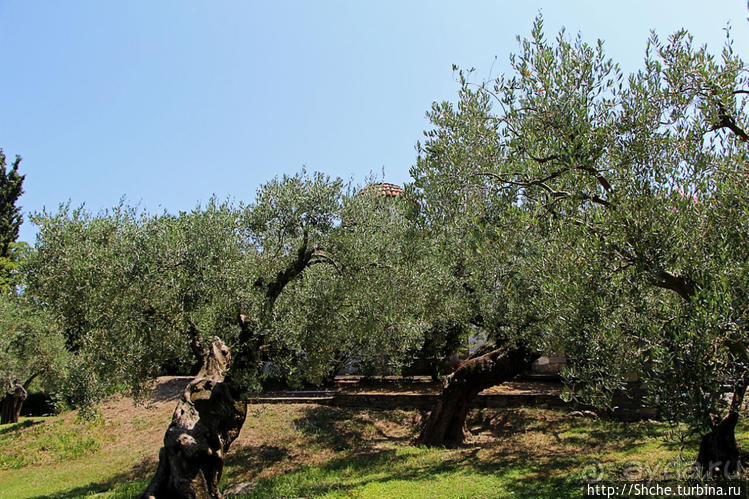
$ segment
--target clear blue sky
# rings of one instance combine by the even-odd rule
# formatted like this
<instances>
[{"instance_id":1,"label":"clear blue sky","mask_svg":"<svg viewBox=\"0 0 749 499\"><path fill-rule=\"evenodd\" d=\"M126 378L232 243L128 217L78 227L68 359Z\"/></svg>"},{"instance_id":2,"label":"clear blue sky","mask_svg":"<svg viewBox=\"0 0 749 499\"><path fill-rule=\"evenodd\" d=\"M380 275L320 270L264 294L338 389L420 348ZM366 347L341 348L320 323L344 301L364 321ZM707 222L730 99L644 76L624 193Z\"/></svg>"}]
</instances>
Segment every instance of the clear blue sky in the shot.
<instances>
[{"instance_id":1,"label":"clear blue sky","mask_svg":"<svg viewBox=\"0 0 749 499\"><path fill-rule=\"evenodd\" d=\"M361 182L369 172L384 173L387 181L403 184L415 159L414 145L428 125L425 114L434 100L454 99L457 88L450 65L475 66L481 79L505 71L509 54L517 48L516 35L527 35L535 15L542 10L549 37L562 26L592 42L603 38L609 54L627 70L638 68L650 28L664 36L683 26L717 52L723 43L725 23L731 22L737 51L749 60L749 29L746 0L514 1L285 1L60 1L0 0L0 145L9 157L23 155L22 171L27 175L21 204L25 213L55 208L67 200L95 211L115 205L122 197L151 211L183 211L212 196L251 201L258 186L274 175L298 170L302 166ZM33 242L36 231L28 221L21 229L21 239Z\"/></svg>"}]
</instances>

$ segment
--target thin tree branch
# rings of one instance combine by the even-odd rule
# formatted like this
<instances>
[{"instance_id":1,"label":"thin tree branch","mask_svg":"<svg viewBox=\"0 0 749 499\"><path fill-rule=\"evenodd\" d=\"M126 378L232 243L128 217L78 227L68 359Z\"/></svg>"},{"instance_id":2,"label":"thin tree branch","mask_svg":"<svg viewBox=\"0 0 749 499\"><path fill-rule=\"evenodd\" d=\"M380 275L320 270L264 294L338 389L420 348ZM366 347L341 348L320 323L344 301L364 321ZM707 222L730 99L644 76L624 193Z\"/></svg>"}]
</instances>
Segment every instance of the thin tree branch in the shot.
<instances>
[{"instance_id":1,"label":"thin tree branch","mask_svg":"<svg viewBox=\"0 0 749 499\"><path fill-rule=\"evenodd\" d=\"M37 377L42 373L42 371L38 371L34 373L28 378L26 380L21 386L25 389L27 389L30 383Z\"/></svg>"}]
</instances>

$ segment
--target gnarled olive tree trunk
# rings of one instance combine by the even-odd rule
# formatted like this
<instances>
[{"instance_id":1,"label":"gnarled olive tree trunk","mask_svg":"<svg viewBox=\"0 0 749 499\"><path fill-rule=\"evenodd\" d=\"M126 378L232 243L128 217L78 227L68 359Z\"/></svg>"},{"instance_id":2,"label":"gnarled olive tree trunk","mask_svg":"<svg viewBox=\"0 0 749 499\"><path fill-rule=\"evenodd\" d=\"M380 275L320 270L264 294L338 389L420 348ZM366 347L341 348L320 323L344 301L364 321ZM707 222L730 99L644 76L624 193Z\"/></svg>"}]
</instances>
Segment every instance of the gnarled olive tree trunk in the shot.
<instances>
[{"instance_id":1,"label":"gnarled olive tree trunk","mask_svg":"<svg viewBox=\"0 0 749 499\"><path fill-rule=\"evenodd\" d=\"M523 346L511 344L506 344L487 353L467 360L453 373L446 377L442 394L429 416L417 441L418 443L431 446L456 446L463 443L467 432L465 423L470 404L482 390L509 380L528 369L536 356Z\"/></svg>"},{"instance_id":2,"label":"gnarled olive tree trunk","mask_svg":"<svg viewBox=\"0 0 749 499\"><path fill-rule=\"evenodd\" d=\"M710 432L704 435L701 441L697 459L697 463L703 475L730 477L739 471L741 466L740 457L740 451L735 438L735 428L739 418L741 408L746 390L746 382L742 379L735 389L728 413L714 425Z\"/></svg>"},{"instance_id":3,"label":"gnarled olive tree trunk","mask_svg":"<svg viewBox=\"0 0 749 499\"><path fill-rule=\"evenodd\" d=\"M178 404L164 438L164 445L159 454L159 464L155 475L141 498L175 498L218 499L222 497L218 487L222 472L225 454L240 432L246 417L246 402L240 398L247 388L245 377L258 372L267 338L257 327L257 323L247 316L238 314L239 333L234 350L234 361L229 349L219 338L215 338L210 348L206 351L202 368L185 390ZM265 291L264 317L270 317L275 301L286 286L309 266L315 263L315 250L309 247L308 233L306 229L295 258L269 282L259 277L254 286ZM195 353L200 347L199 333L191 323L192 348Z\"/></svg>"},{"instance_id":4,"label":"gnarled olive tree trunk","mask_svg":"<svg viewBox=\"0 0 749 499\"><path fill-rule=\"evenodd\" d=\"M6 392L0 402L0 424L4 424L17 423L19 419L21 410L23 403L27 397L27 391L17 380L13 383L8 385Z\"/></svg>"},{"instance_id":5,"label":"gnarled olive tree trunk","mask_svg":"<svg viewBox=\"0 0 749 499\"><path fill-rule=\"evenodd\" d=\"M164 445L160 451L158 468L155 475L141 498L221 498L218 485L222 473L225 454L238 435L246 418L246 403L237 399L225 380L231 357L229 348L216 337L206 356L201 370L185 389L173 415L172 421L164 437Z\"/></svg>"}]
</instances>

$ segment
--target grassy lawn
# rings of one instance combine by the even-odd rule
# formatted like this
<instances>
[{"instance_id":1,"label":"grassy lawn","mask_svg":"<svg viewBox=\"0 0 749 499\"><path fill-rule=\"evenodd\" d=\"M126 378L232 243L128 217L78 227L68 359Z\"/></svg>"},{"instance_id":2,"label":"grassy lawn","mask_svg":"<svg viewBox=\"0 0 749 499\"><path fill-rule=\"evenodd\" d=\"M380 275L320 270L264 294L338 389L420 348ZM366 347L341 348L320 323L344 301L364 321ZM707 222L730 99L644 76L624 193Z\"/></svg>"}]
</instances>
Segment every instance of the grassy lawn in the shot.
<instances>
[{"instance_id":1,"label":"grassy lawn","mask_svg":"<svg viewBox=\"0 0 749 499\"><path fill-rule=\"evenodd\" d=\"M471 414L472 441L461 449L431 449L410 445L418 431L421 414L417 411L396 410L388 411L346 409L302 404L252 406L242 434L228 456L222 486L240 482L252 482L259 486L243 497L557 497L582 496L582 479L599 474L610 479L657 477L674 470L673 463L687 463L696 456L696 439L680 441L665 424L653 422L630 423L573 417L562 411L536 409L478 410ZM92 422L78 422L73 413L49 419L26 419L17 424L0 427L0 498L39 497L133 497L142 491L156 464L157 452L174 404L173 399L137 408L126 398L103 405L100 418ZM749 443L749 432L741 428L740 438L745 448Z\"/></svg>"}]
</instances>

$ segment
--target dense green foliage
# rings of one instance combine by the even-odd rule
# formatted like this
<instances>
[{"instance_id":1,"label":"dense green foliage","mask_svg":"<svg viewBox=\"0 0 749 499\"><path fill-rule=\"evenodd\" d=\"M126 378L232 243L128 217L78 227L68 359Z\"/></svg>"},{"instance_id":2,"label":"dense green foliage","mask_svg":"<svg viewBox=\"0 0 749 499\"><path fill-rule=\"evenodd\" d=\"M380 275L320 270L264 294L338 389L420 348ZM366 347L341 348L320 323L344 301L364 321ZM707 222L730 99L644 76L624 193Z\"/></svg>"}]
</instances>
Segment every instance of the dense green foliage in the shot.
<instances>
[{"instance_id":1,"label":"dense green foliage","mask_svg":"<svg viewBox=\"0 0 749 499\"><path fill-rule=\"evenodd\" d=\"M491 245L491 258L482 257L482 265L499 256L497 269L518 269L505 282L509 290L503 317L530 317L542 323L525 341L565 350L569 360L568 379L584 389L576 394L600 404L636 372L650 388L650 402L660 408L665 417L710 427L728 404L723 387L743 397L747 364L747 278L749 213L746 98L749 94L745 64L734 54L730 40L718 58L695 46L687 32L678 32L663 43L654 34L650 40L643 70L624 78L616 64L605 57L601 41L595 47L561 33L553 43L545 39L539 17L529 39L520 40L520 53L512 57L513 75L474 85L470 73L461 72L460 102L435 104L430 115L435 128L429 131L413 175L436 214L434 224L453 224L458 215L473 215L471 245ZM490 299L499 300L502 284L496 283L485 292ZM495 219L485 213L504 205L504 212ZM493 243L493 229L506 247Z\"/></svg>"},{"instance_id":2,"label":"dense green foliage","mask_svg":"<svg viewBox=\"0 0 749 499\"><path fill-rule=\"evenodd\" d=\"M27 246L23 243L16 243L22 221L20 207L16 205L19 198L23 193L23 183L26 175L19 174L20 156L16 156L9 171L7 170L6 157L2 149L0 149L0 290L6 290L18 284L16 270L19 261L26 252Z\"/></svg>"},{"instance_id":3,"label":"dense green foliage","mask_svg":"<svg viewBox=\"0 0 749 499\"><path fill-rule=\"evenodd\" d=\"M18 170L21 160L20 156L17 155L11 166L10 172L7 169L5 153L0 149L0 256L7 257L9 253L11 243L15 242L18 237L19 229L22 222L22 216L20 212L20 207L16 206L18 199L23 192L23 182L26 176L20 174Z\"/></svg>"},{"instance_id":4,"label":"dense green foliage","mask_svg":"<svg viewBox=\"0 0 749 499\"><path fill-rule=\"evenodd\" d=\"M124 205L96 215L64 206L55 214L43 213L33 219L41 228L36 250L24 264L26 294L50 305L61 321L68 348L76 354L69 385L72 398L83 404L125 385L137 392L155 375L187 371L214 335L221 337L239 357L254 359L239 366L246 388L255 387L261 374L277 376L289 382L320 382L345 361L364 370L396 369L421 344L429 286L421 284L434 274L425 255L429 249L413 233L418 230L407 216L408 201L360 194L338 179L304 172L272 180L262 187L253 203L237 207L216 201L187 213L157 215L142 214ZM250 325L248 337L241 337L240 313Z\"/></svg>"},{"instance_id":5,"label":"dense green foliage","mask_svg":"<svg viewBox=\"0 0 749 499\"><path fill-rule=\"evenodd\" d=\"M67 363L68 355L64 345L64 340L52 316L41 307L9 293L1 293L0 298L0 378L3 388L7 387L9 382L16 380L21 384L27 386L35 379L41 386L49 390L59 389Z\"/></svg>"},{"instance_id":6,"label":"dense green foliage","mask_svg":"<svg viewBox=\"0 0 749 499\"><path fill-rule=\"evenodd\" d=\"M148 216L122 206L97 216L64 207L54 216L43 214L34 218L40 229L39 243L24 265L26 294L49 305L59 318L69 349L76 353L76 373L72 380L84 384L74 392L83 394L96 385L105 393L127 382L138 387L138 378L154 376L166 365L182 366L194 360L190 352L191 324L210 331L225 327L226 321L217 311L231 306L233 279L239 259L236 247L230 244L234 228L231 210L211 202L208 207L178 216Z\"/></svg>"},{"instance_id":7,"label":"dense green foliage","mask_svg":"<svg viewBox=\"0 0 749 499\"><path fill-rule=\"evenodd\" d=\"M16 156L8 171L4 152L0 148L0 379L2 386L2 399L9 386L17 383L27 387L36 379L38 385L48 389L58 389L68 358L63 339L53 317L44 306L17 294L17 286L21 284L18 268L31 251L27 243L17 242L22 216L17 202L23 191L24 175L19 174L20 156Z\"/></svg>"}]
</instances>

